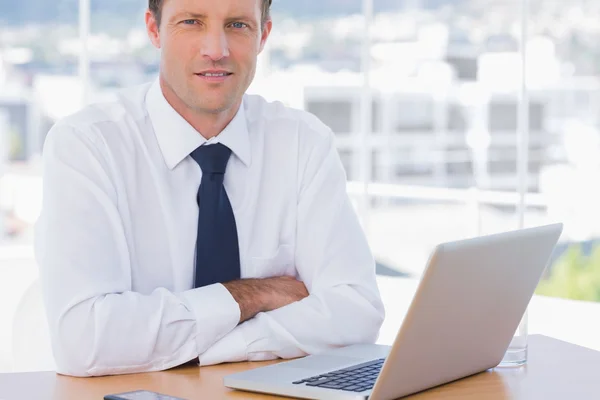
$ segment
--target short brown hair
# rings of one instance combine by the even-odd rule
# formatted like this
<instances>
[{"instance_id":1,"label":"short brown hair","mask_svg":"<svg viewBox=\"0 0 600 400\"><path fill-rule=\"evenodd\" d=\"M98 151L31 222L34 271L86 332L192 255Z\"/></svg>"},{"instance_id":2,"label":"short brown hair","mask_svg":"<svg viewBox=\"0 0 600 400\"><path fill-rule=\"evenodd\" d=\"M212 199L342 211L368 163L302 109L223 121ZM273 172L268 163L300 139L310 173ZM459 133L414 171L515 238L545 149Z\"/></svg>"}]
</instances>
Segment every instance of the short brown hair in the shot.
<instances>
[{"instance_id":1,"label":"short brown hair","mask_svg":"<svg viewBox=\"0 0 600 400\"><path fill-rule=\"evenodd\" d=\"M149 0L149 9L153 14L157 22L157 24L159 27L161 22L161 18L162 6L165 0ZM262 0L262 24L264 25L270 17L270 7L272 3L272 0Z\"/></svg>"}]
</instances>

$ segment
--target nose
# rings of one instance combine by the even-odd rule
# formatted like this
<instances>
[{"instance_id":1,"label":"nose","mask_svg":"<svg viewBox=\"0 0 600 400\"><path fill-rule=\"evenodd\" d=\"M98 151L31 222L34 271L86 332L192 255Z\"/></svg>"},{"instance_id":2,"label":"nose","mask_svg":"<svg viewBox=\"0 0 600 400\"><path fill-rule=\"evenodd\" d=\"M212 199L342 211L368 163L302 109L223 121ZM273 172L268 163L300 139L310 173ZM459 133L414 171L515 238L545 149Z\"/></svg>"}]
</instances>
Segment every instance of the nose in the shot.
<instances>
[{"instance_id":1,"label":"nose","mask_svg":"<svg viewBox=\"0 0 600 400\"><path fill-rule=\"evenodd\" d=\"M228 42L226 34L224 30L220 28L214 28L207 31L203 38L202 49L201 47L202 56L208 58L212 61L218 61L229 56L229 49Z\"/></svg>"}]
</instances>

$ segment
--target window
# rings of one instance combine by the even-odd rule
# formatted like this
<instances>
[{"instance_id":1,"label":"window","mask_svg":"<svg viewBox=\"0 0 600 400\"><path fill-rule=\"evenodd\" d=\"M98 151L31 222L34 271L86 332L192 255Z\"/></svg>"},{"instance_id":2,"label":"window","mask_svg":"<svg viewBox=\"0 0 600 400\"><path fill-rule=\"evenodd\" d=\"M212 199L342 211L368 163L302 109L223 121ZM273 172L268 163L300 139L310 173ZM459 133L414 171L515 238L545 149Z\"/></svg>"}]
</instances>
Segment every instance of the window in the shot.
<instances>
[{"instance_id":1,"label":"window","mask_svg":"<svg viewBox=\"0 0 600 400\"><path fill-rule=\"evenodd\" d=\"M458 1L374 0L367 64L363 55L365 17L362 0L306 2L279 0L273 3L274 31L259 61L256 78L249 91L313 113L332 128L349 181L348 190L360 214L376 259L380 282L390 315L398 315L406 307L432 247L441 242L517 228L521 219L517 195L523 179L527 192L524 219L526 227L564 220L566 229L536 298L532 304L531 330L599 348L599 341L578 333L589 317L575 303L561 301L552 295L600 303L600 194L597 183L600 172L600 47L596 28L600 10L596 3L582 0L541 2L532 0L528 15L521 15L522 0ZM53 123L87 103L110 99L117 89L152 80L158 74L158 52L149 44L143 21L144 0L115 1L65 0L50 2L28 0L20 2L0 2L0 322L0 370L10 370L12 316L21 297L37 276L32 250L33 224L39 212L42 173L40 159L44 137ZM548 309L559 303L573 323L561 331ZM527 116L526 160L519 160L519 120ZM400 320L391 316L380 339L390 342ZM526 54L527 103L521 96L521 55ZM488 192L490 201L476 203L470 195L473 189ZM362 193L362 177L369 178L369 196ZM369 64L369 86L365 86L363 66ZM529 29L525 39L520 33L524 17ZM362 104L370 104L370 113L362 113ZM528 163L526 176L518 162Z\"/></svg>"},{"instance_id":2,"label":"window","mask_svg":"<svg viewBox=\"0 0 600 400\"><path fill-rule=\"evenodd\" d=\"M32 242L32 225L37 217L41 195L39 155L45 134L57 117L67 110L81 106L71 90L76 87L78 56L72 51L76 46L78 35L77 27L78 21L77 9L72 2L64 0L49 2L28 0L19 2L0 2L0 340L0 373L12 370L13 316L24 294L37 277L37 268L33 259ZM74 84L64 86L64 90L57 90L66 80Z\"/></svg>"}]
</instances>

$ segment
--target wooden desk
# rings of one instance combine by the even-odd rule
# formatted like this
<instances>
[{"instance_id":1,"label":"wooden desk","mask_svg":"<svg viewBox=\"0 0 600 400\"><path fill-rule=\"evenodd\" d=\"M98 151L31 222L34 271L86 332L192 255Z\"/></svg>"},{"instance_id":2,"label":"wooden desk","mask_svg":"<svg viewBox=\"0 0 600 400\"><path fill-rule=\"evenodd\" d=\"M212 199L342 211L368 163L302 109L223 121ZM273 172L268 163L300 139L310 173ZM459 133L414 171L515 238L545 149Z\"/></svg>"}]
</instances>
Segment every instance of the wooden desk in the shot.
<instances>
[{"instance_id":1,"label":"wooden desk","mask_svg":"<svg viewBox=\"0 0 600 400\"><path fill-rule=\"evenodd\" d=\"M448 399L490 399L494 400L515 399L540 400L563 399L600 399L600 352L591 350L543 336L534 335L530 339L529 363L523 368L499 368L406 398L411 400ZM179 368L163 372L96 378L75 378L57 375L53 372L10 374L0 374L0 400L70 400L101 399L107 394L144 389L189 399L276 399L276 397L229 390L222 386L222 378L228 374L270 364L266 363L241 363L201 368L193 366Z\"/></svg>"}]
</instances>

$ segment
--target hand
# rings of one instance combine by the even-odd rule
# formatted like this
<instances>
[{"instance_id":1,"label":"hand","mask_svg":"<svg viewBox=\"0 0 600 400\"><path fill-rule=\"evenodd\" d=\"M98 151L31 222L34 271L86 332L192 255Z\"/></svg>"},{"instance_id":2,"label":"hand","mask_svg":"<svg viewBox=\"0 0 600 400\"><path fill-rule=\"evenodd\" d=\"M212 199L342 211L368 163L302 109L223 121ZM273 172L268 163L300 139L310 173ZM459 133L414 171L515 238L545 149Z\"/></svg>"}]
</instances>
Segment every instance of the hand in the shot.
<instances>
[{"instance_id":1,"label":"hand","mask_svg":"<svg viewBox=\"0 0 600 400\"><path fill-rule=\"evenodd\" d=\"M252 318L258 313L270 311L280 308L307 297L309 294L303 282L299 281L292 277L285 276L265 279L250 279L234 281L222 284L226 287L240 307L240 323Z\"/></svg>"}]
</instances>

